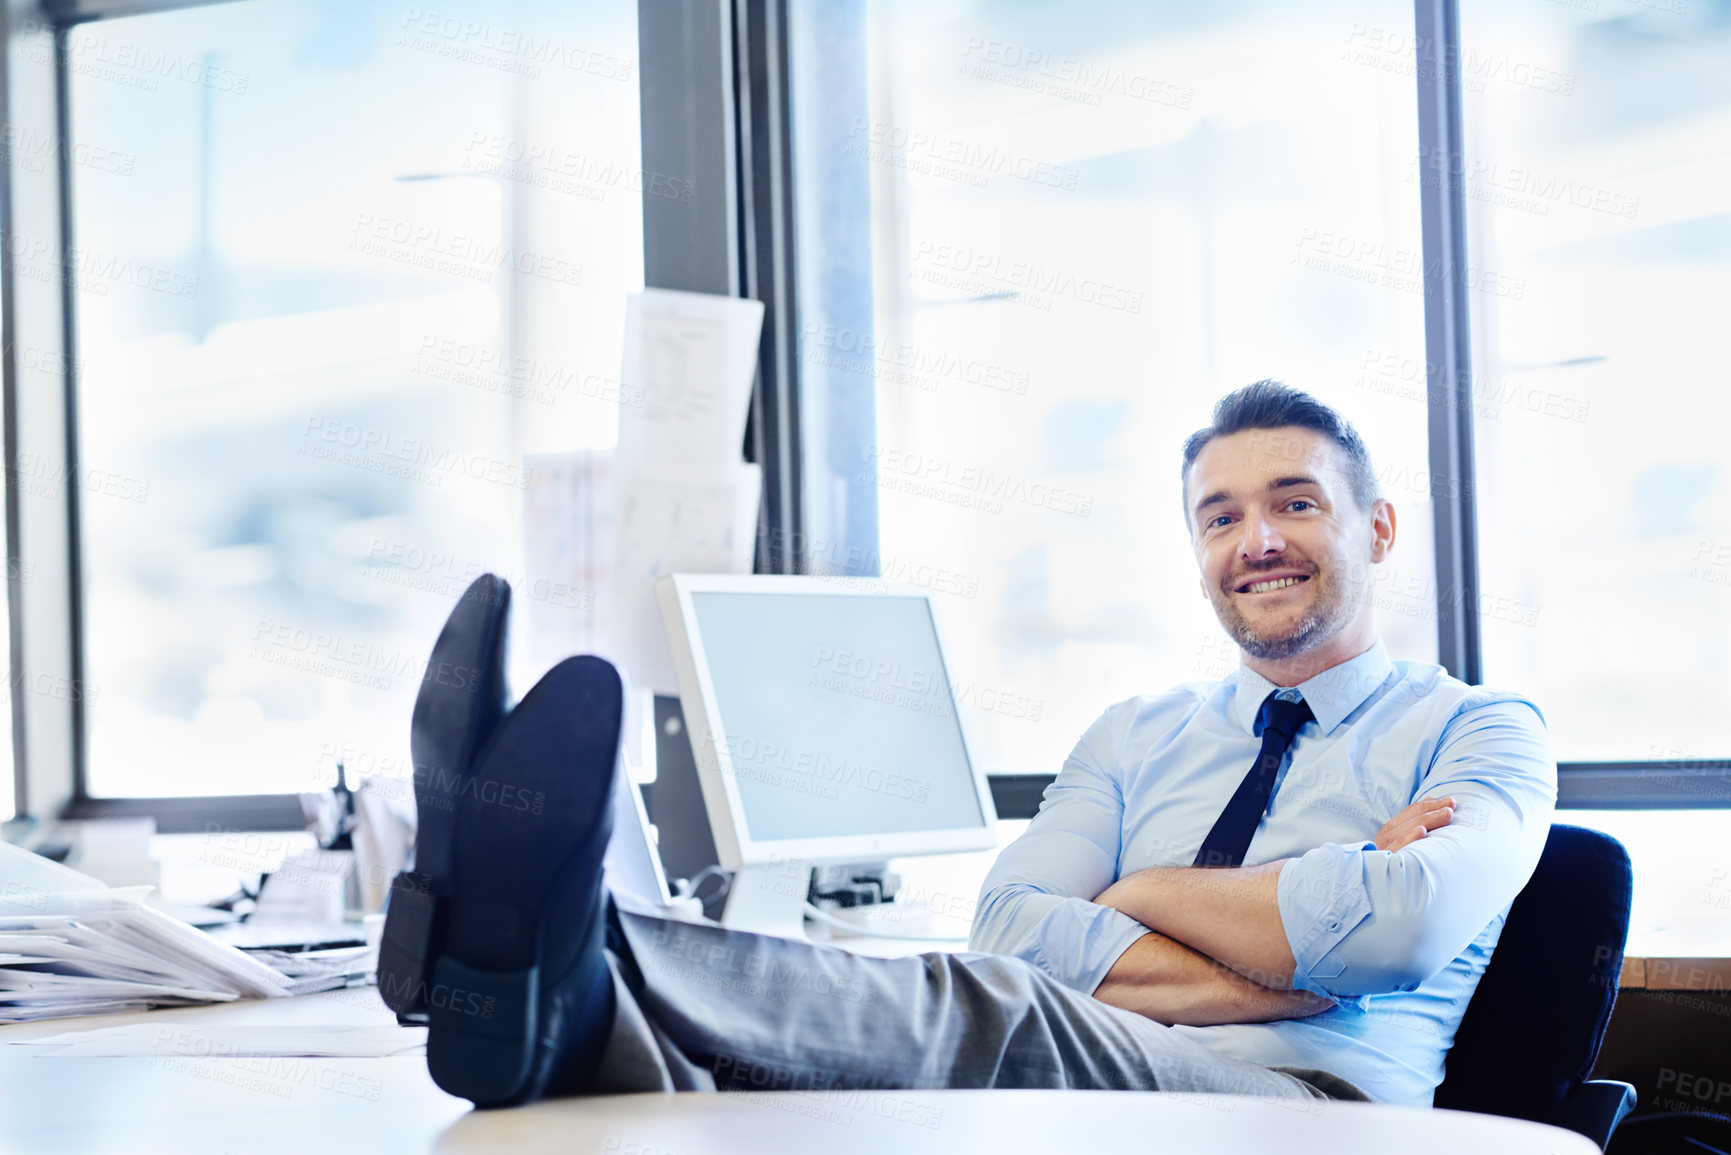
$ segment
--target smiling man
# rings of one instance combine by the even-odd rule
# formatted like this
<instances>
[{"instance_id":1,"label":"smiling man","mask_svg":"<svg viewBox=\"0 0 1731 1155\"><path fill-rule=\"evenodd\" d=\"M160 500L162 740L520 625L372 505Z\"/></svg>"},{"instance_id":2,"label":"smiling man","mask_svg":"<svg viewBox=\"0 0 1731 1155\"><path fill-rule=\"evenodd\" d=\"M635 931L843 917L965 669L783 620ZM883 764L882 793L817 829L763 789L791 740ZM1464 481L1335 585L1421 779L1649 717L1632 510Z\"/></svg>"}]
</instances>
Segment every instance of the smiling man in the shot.
<instances>
[{"instance_id":1,"label":"smiling man","mask_svg":"<svg viewBox=\"0 0 1731 1155\"><path fill-rule=\"evenodd\" d=\"M428 1005L430 1070L442 1088L486 1106L517 1104L550 1095L656 1090L1027 1087L1210 1091L1307 1100L1341 1097L1428 1106L1461 1016L1549 832L1556 773L1537 708L1519 696L1461 684L1434 665L1390 660L1374 631L1371 574L1395 545L1395 518L1351 425L1307 395L1270 381L1231 393L1184 449L1184 501L1204 593L1244 656L1233 676L1115 703L1081 737L1024 834L1002 853L984 886L968 953L884 959L616 908L600 880L620 720L618 676L599 658L568 658L507 715L451 688L425 682L416 709L416 776L461 766L460 776L509 779L548 801L532 816L465 799L452 816L423 807L418 871L394 901L381 962L381 988L401 1013ZM434 659L497 672L506 598L487 591L453 612Z\"/></svg>"},{"instance_id":2,"label":"smiling man","mask_svg":"<svg viewBox=\"0 0 1731 1155\"><path fill-rule=\"evenodd\" d=\"M1341 1077L1378 1100L1428 1105L1462 1014L1495 945L1509 904L1537 865L1555 802L1555 768L1537 708L1519 696L1465 685L1431 664L1390 661L1376 633L1371 595L1375 569L1394 548L1396 524L1359 435L1334 411L1291 387L1264 380L1227 396L1183 450L1185 510L1204 593L1244 660L1228 679L1116 703L1088 730L1062 769L1026 833L1001 856L985 886L971 946L1020 956L1067 986L1152 1018L1219 1053L1274 1066L1310 1067Z\"/></svg>"}]
</instances>

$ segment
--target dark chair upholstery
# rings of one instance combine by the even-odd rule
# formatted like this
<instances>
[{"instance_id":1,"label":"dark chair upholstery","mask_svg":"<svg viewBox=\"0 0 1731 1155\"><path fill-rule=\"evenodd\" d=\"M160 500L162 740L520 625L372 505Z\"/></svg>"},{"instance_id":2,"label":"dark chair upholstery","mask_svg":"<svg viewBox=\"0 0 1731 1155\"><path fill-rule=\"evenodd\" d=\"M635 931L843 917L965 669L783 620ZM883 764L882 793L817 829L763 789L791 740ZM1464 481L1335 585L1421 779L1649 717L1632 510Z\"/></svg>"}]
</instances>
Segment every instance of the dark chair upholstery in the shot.
<instances>
[{"instance_id":1,"label":"dark chair upholstery","mask_svg":"<svg viewBox=\"0 0 1731 1155\"><path fill-rule=\"evenodd\" d=\"M1634 1090L1627 1083L1589 1080L1615 999L1627 935L1633 875L1627 852L1617 840L1600 832L1569 825L1553 825L1536 871L1514 901L1497 946L1464 1015L1434 1099L1434 1106L1521 1118L1571 1128L1605 1147L1613 1129L1634 1104Z\"/></svg>"}]
</instances>

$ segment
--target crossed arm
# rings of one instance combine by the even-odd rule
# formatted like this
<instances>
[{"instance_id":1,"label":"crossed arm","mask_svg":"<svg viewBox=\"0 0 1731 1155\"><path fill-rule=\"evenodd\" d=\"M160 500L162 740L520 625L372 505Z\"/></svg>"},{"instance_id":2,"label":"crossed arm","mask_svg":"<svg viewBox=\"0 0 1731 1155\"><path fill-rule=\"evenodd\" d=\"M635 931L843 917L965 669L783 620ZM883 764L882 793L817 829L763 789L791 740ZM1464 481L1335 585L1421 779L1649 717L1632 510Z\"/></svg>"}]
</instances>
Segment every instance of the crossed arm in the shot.
<instances>
[{"instance_id":1,"label":"crossed arm","mask_svg":"<svg viewBox=\"0 0 1731 1155\"><path fill-rule=\"evenodd\" d=\"M1070 987L1166 1023L1203 1025L1300 1017L1328 1010L1338 1000L1414 989L1447 965L1514 898L1542 852L1555 800L1555 765L1536 707L1499 695L1458 711L1445 726L1415 793L1421 798L1384 825L1373 842L1328 842L1289 859L1234 869L1165 867L1119 875L1124 849L1125 800L1113 768L1124 764L1118 725L1110 710L1083 735L1026 832L1002 854L985 884L970 943L973 949L1019 956ZM1143 839L1136 852L1170 851Z\"/></svg>"},{"instance_id":2,"label":"crossed arm","mask_svg":"<svg viewBox=\"0 0 1731 1155\"><path fill-rule=\"evenodd\" d=\"M1157 868L1136 872L1116 881L1093 901L1128 915L1153 931L1136 940L1117 960L1094 993L1097 999L1168 1024L1210 1025L1307 1017L1337 1005L1331 998L1291 988L1295 963L1277 907L1276 886L1285 858L1248 868ZM1453 820L1454 798L1421 799L1385 823L1374 840L1378 850L1397 851Z\"/></svg>"}]
</instances>

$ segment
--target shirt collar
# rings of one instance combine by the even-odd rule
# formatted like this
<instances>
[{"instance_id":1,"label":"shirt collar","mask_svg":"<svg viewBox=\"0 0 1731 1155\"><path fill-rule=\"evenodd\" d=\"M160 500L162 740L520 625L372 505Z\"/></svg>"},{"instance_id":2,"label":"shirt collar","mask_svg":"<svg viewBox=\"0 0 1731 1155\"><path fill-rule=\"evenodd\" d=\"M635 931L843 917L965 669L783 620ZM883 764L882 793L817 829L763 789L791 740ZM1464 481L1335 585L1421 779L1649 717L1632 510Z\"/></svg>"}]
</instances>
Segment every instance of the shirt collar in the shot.
<instances>
[{"instance_id":1,"label":"shirt collar","mask_svg":"<svg viewBox=\"0 0 1731 1155\"><path fill-rule=\"evenodd\" d=\"M1321 734L1328 734L1385 682L1393 667L1382 641L1378 639L1365 652L1350 660L1325 670L1295 687L1310 706ZM1261 704L1278 687L1242 663L1227 680L1237 687L1228 708L1230 716L1237 727L1252 736Z\"/></svg>"}]
</instances>

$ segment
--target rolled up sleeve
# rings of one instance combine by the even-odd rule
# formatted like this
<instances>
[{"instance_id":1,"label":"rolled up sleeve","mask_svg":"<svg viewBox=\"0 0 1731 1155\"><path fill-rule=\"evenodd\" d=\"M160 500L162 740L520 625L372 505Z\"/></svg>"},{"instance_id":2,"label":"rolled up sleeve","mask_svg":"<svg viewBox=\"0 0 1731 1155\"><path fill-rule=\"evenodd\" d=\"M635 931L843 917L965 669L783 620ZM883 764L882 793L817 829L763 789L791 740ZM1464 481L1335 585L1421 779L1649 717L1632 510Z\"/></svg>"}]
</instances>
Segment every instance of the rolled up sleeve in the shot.
<instances>
[{"instance_id":1,"label":"rolled up sleeve","mask_svg":"<svg viewBox=\"0 0 1731 1155\"><path fill-rule=\"evenodd\" d=\"M1001 853L984 883L970 938L970 948L1022 958L1071 988L1091 995L1115 962L1135 940L1150 932L1141 923L1117 910L1096 904L1092 899L1116 881L1124 806L1117 770L1113 712L1109 709L1083 736L1044 795L1040 809L1025 832Z\"/></svg>"},{"instance_id":2,"label":"rolled up sleeve","mask_svg":"<svg viewBox=\"0 0 1731 1155\"><path fill-rule=\"evenodd\" d=\"M1448 965L1507 907L1534 871L1548 835L1556 797L1556 767L1538 708L1511 694L1469 701L1445 725L1429 768L1412 799L1453 796L1457 807L1451 823L1395 852L1377 850L1373 842L1321 845L1283 865L1277 883L1278 909L1296 964L1293 986L1339 999L1413 989Z\"/></svg>"}]
</instances>

